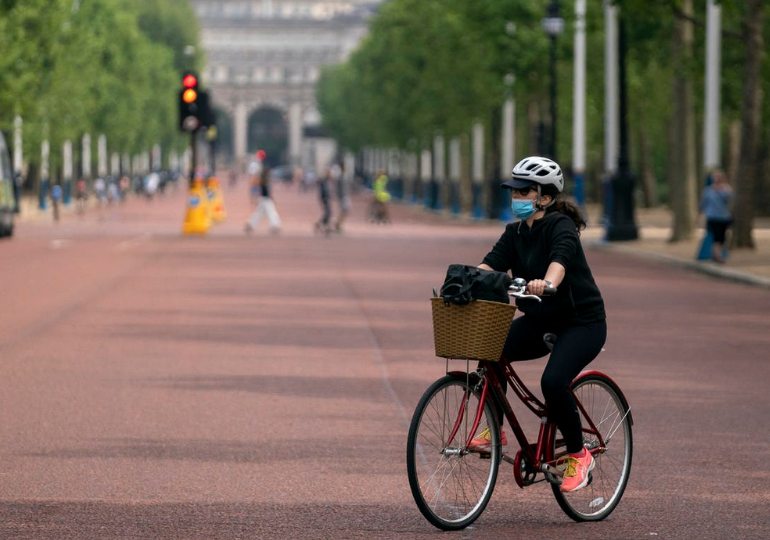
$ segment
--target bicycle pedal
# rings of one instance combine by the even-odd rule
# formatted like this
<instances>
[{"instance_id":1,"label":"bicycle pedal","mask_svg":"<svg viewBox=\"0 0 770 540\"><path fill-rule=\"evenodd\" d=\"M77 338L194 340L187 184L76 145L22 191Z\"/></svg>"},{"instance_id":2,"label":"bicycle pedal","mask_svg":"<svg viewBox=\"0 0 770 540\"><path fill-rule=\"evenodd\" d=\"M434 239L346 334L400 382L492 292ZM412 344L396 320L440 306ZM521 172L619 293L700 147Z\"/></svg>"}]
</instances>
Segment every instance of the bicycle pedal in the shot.
<instances>
[{"instance_id":1,"label":"bicycle pedal","mask_svg":"<svg viewBox=\"0 0 770 540\"><path fill-rule=\"evenodd\" d=\"M491 457L491 453L489 452L488 452L483 451L479 452L479 458L482 459L490 459Z\"/></svg>"},{"instance_id":2,"label":"bicycle pedal","mask_svg":"<svg viewBox=\"0 0 770 540\"><path fill-rule=\"evenodd\" d=\"M588 475L588 481L586 485L586 487L590 485L591 485L593 477L591 472L589 472Z\"/></svg>"}]
</instances>

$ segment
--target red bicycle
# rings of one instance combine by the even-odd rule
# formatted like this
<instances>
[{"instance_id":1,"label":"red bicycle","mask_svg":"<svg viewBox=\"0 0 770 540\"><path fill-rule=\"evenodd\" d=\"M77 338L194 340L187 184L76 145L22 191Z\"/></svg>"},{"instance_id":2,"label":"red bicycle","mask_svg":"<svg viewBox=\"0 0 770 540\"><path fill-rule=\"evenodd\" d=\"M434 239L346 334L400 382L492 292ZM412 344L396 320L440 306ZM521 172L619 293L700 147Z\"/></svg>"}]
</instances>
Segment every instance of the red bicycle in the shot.
<instances>
[{"instance_id":1,"label":"red bicycle","mask_svg":"<svg viewBox=\"0 0 770 540\"><path fill-rule=\"evenodd\" d=\"M467 527L481 515L492 496L501 461L512 464L515 482L522 488L547 480L561 509L574 521L598 521L607 517L617 506L628 482L632 458L632 419L627 401L618 385L606 375L597 371L584 371L572 382L572 389L581 417L585 446L595 459L595 467L589 475L589 484L581 490L567 493L559 491L566 464L566 447L558 429L549 419L546 407L524 384L502 355L500 360L509 387L528 409L541 420L536 443L529 442L488 359L480 361L475 371L449 371L426 390L416 407L409 430L407 446L407 465L410 487L418 508L430 523L443 530L458 530ZM502 410L520 447L514 456L505 452L501 444L501 430L497 412ZM524 280L516 280L509 293L513 298L529 298ZM491 444L482 449L472 446L471 441L486 434ZM549 347L553 347L552 334L544 336Z\"/></svg>"}]
</instances>

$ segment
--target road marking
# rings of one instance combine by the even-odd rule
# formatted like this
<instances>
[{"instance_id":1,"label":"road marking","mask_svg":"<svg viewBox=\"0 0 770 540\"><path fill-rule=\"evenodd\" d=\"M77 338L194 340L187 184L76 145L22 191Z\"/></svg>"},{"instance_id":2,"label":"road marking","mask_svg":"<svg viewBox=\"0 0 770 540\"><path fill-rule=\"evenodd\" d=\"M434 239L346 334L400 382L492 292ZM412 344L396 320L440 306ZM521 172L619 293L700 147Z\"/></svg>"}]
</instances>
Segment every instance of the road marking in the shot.
<instances>
[{"instance_id":1,"label":"road marking","mask_svg":"<svg viewBox=\"0 0 770 540\"><path fill-rule=\"evenodd\" d=\"M146 233L133 238L122 242L116 245L112 250L119 252L125 251L138 244L145 242L150 239L152 235L150 233Z\"/></svg>"},{"instance_id":2,"label":"road marking","mask_svg":"<svg viewBox=\"0 0 770 540\"><path fill-rule=\"evenodd\" d=\"M380 376L382 384L396 406L400 413L405 426L409 427L411 420L410 415L395 391L391 383L391 377L382 351L369 319L358 295L357 295L352 283L347 274L341 272L343 285L348 289L353 299L354 304L365 322L365 326L373 351L374 358L380 369Z\"/></svg>"},{"instance_id":3,"label":"road marking","mask_svg":"<svg viewBox=\"0 0 770 540\"><path fill-rule=\"evenodd\" d=\"M51 248L54 249L62 249L69 246L72 242L71 240L67 239L55 239L51 241Z\"/></svg>"}]
</instances>

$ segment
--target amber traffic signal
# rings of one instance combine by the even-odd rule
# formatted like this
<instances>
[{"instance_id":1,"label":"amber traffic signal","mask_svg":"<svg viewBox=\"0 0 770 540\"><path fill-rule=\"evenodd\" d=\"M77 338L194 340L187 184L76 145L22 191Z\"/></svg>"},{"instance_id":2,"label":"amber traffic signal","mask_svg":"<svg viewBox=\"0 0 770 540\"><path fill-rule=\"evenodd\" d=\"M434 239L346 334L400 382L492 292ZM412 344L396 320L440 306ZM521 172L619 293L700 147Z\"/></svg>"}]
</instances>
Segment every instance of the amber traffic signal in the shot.
<instances>
[{"instance_id":1,"label":"amber traffic signal","mask_svg":"<svg viewBox=\"0 0 770 540\"><path fill-rule=\"evenodd\" d=\"M182 100L187 104L191 104L196 102L198 95L196 91L191 88L187 88L189 89L184 90L182 94Z\"/></svg>"}]
</instances>

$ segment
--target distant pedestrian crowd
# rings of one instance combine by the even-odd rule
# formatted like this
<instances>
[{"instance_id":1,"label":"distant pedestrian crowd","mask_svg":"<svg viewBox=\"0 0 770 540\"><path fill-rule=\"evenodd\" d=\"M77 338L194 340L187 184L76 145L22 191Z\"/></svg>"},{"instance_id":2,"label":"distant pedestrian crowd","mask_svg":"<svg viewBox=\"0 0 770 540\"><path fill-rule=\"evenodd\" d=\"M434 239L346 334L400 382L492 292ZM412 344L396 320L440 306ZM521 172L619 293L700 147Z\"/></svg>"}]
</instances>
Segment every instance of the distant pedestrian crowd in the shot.
<instances>
[{"instance_id":1,"label":"distant pedestrian crowd","mask_svg":"<svg viewBox=\"0 0 770 540\"><path fill-rule=\"evenodd\" d=\"M97 176L91 181L82 176L74 182L74 191L72 195L74 199L76 212L81 216L85 213L92 199L96 208L100 208L114 204L125 202L131 193L150 201L155 197L164 194L169 185L176 186L181 172L160 170L147 172L146 174ZM52 185L49 194L54 213L54 219L58 221L59 213L59 205L68 204L70 195L68 186L57 182Z\"/></svg>"}]
</instances>

